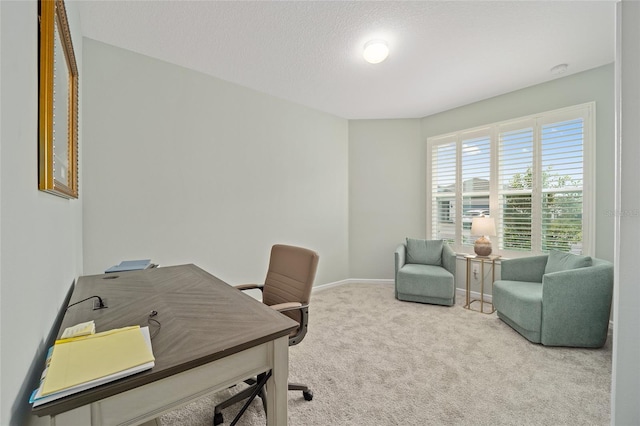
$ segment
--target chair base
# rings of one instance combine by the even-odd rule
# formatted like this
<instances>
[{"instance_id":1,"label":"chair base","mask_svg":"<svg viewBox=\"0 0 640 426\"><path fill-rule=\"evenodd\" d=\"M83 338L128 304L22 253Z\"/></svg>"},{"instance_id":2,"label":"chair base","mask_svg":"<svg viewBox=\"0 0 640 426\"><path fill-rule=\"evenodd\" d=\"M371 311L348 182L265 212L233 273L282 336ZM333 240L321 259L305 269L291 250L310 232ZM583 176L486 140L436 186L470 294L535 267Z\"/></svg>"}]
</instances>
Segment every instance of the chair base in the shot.
<instances>
[{"instance_id":1,"label":"chair base","mask_svg":"<svg viewBox=\"0 0 640 426\"><path fill-rule=\"evenodd\" d=\"M508 325L522 336L531 342L539 344L541 343L541 339L540 332L536 331L528 330L522 327L512 320L506 315L499 311L497 311L498 318Z\"/></svg>"},{"instance_id":2,"label":"chair base","mask_svg":"<svg viewBox=\"0 0 640 426\"><path fill-rule=\"evenodd\" d=\"M213 425L216 426L224 423L224 418L221 411L226 408L235 404L241 402L250 397L255 391L258 382L254 379L249 379L244 382L250 385L249 387L239 392L228 399L215 406L214 411ZM288 383L288 391L302 391L304 399L310 402L313 398L313 393L308 386L298 383ZM258 394L262 401L265 414L267 410L266 403L266 393L263 387ZM259 381L263 375L259 375L257 380Z\"/></svg>"},{"instance_id":3,"label":"chair base","mask_svg":"<svg viewBox=\"0 0 640 426\"><path fill-rule=\"evenodd\" d=\"M414 302L428 304L447 306L451 306L455 305L455 295L451 298L440 298L424 296L420 295L406 294L397 292L396 297L398 300L403 301Z\"/></svg>"},{"instance_id":4,"label":"chair base","mask_svg":"<svg viewBox=\"0 0 640 426\"><path fill-rule=\"evenodd\" d=\"M288 390L291 391L302 391L304 399L307 401L311 401L313 398L313 393L309 388L309 387L303 384L295 383L289 383L288 386Z\"/></svg>"},{"instance_id":5,"label":"chair base","mask_svg":"<svg viewBox=\"0 0 640 426\"><path fill-rule=\"evenodd\" d=\"M262 373L257 376L257 379L249 379L244 382L251 385L250 387L228 399L215 407L214 412L213 425L218 425L224 422L222 414L220 411L223 405L228 406L237 402L241 402L244 398L246 400L240 411L236 415L230 425L235 426L246 410L255 398L256 396L260 396L263 402L263 406L266 412L265 386L267 381L271 376L272 372L268 371L267 373Z\"/></svg>"}]
</instances>

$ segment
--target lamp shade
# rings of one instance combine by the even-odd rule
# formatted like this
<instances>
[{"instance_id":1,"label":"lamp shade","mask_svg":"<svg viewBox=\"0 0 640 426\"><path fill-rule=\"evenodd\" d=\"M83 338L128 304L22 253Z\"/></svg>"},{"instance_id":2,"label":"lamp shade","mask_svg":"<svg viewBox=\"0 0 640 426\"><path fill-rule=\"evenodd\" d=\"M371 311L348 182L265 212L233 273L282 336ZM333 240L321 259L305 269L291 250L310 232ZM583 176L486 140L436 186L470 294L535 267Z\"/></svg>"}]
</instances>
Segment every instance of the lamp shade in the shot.
<instances>
[{"instance_id":1,"label":"lamp shade","mask_svg":"<svg viewBox=\"0 0 640 426\"><path fill-rule=\"evenodd\" d=\"M496 231L495 222L493 218L487 217L476 217L472 219L471 235L478 236L496 236Z\"/></svg>"}]
</instances>

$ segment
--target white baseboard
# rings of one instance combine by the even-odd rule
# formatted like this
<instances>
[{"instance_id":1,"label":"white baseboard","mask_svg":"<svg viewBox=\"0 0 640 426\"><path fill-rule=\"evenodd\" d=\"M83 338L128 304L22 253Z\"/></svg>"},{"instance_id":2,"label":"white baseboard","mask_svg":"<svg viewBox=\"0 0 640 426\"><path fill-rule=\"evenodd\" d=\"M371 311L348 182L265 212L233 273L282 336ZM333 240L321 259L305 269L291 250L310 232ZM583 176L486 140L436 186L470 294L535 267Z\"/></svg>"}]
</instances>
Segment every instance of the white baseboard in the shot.
<instances>
[{"instance_id":1,"label":"white baseboard","mask_svg":"<svg viewBox=\"0 0 640 426\"><path fill-rule=\"evenodd\" d=\"M350 280L346 279L348 280L343 280L335 282L323 284L321 285L314 285L311 292L315 292L342 285L349 283Z\"/></svg>"},{"instance_id":2,"label":"white baseboard","mask_svg":"<svg viewBox=\"0 0 640 426\"><path fill-rule=\"evenodd\" d=\"M461 297L466 297L466 289L456 288L456 294L460 296ZM472 291L470 293L470 298L473 299L480 300L480 292ZM492 303L492 295L488 294L484 294L484 302Z\"/></svg>"},{"instance_id":3,"label":"white baseboard","mask_svg":"<svg viewBox=\"0 0 640 426\"><path fill-rule=\"evenodd\" d=\"M356 284L354 283L363 284L377 284L392 285L395 283L393 279L347 279L315 286L314 286L312 292L324 290L329 288L338 286L346 284Z\"/></svg>"}]
</instances>

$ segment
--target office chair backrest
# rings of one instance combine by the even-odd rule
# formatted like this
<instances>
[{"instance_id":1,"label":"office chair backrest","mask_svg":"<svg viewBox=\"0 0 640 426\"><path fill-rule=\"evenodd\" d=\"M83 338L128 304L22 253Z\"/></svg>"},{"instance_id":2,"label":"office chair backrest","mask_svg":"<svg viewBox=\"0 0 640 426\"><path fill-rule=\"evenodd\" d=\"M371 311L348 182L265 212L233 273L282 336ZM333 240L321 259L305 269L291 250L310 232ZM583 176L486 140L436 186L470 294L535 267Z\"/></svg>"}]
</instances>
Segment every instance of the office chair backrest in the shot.
<instances>
[{"instance_id":1,"label":"office chair backrest","mask_svg":"<svg viewBox=\"0 0 640 426\"><path fill-rule=\"evenodd\" d=\"M306 306L309 302L317 268L319 257L315 251L299 247L284 245L274 245L271 250L270 262L263 290L263 303L270 305L289 302L299 302ZM282 312L302 325L302 317L299 310Z\"/></svg>"}]
</instances>

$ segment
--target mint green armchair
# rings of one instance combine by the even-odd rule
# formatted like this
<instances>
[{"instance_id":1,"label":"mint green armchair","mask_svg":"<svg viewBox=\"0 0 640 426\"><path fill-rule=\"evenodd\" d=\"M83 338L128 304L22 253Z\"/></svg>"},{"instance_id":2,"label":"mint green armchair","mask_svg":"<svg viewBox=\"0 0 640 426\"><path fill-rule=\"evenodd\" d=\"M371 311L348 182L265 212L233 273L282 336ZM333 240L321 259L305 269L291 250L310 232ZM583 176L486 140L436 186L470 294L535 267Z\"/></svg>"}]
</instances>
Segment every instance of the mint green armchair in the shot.
<instances>
[{"instance_id":1,"label":"mint green armchair","mask_svg":"<svg viewBox=\"0 0 640 426\"><path fill-rule=\"evenodd\" d=\"M613 288L613 266L611 262L599 259L552 251L549 256L545 255L514 259L506 259L501 262L501 279L495 282L493 288L493 303L499 318L532 342L550 346L563 346L596 348L604 346L607 338Z\"/></svg>"},{"instance_id":2,"label":"mint green armchair","mask_svg":"<svg viewBox=\"0 0 640 426\"><path fill-rule=\"evenodd\" d=\"M455 305L455 283L456 255L450 246L441 240L424 240L407 238L406 244L402 244L395 250L395 296L399 300L450 306Z\"/></svg>"}]
</instances>

